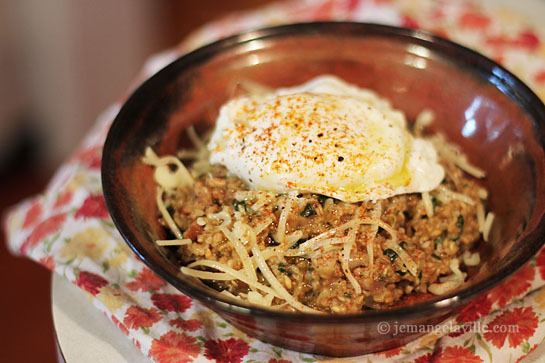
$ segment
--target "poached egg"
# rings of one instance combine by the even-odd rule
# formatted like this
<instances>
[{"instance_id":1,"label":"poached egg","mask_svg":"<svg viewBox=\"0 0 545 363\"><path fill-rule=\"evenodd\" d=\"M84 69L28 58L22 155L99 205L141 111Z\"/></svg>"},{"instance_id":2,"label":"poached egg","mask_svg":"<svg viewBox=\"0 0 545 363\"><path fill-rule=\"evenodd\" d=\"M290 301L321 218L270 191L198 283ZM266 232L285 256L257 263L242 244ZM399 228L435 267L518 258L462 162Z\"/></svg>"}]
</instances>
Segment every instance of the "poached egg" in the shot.
<instances>
[{"instance_id":1,"label":"poached egg","mask_svg":"<svg viewBox=\"0 0 545 363\"><path fill-rule=\"evenodd\" d=\"M388 101L377 96L374 92L351 85L338 78L326 75L315 78L301 85L278 89L265 95L252 95L234 98L222 106L208 147L211 163L224 165L228 171L247 182L251 188L283 193L293 191L317 193L349 202L374 201L391 197L400 194L429 191L437 187L444 177L443 167L438 163L436 151L430 141L415 137L408 131L404 115L391 107Z\"/></svg>"}]
</instances>

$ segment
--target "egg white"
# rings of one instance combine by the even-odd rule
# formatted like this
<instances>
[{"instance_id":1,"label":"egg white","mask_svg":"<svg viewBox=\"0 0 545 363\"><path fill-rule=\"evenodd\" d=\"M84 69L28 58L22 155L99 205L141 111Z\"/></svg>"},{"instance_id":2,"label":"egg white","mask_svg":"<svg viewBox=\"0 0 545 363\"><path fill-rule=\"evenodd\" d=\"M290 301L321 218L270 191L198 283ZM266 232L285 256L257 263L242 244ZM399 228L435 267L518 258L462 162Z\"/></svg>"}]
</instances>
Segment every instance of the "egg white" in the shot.
<instances>
[{"instance_id":1,"label":"egg white","mask_svg":"<svg viewBox=\"0 0 545 363\"><path fill-rule=\"evenodd\" d=\"M408 132L404 115L391 107L388 101L380 98L372 91L359 88L332 76L320 76L302 85L279 89L267 95L238 97L226 103L221 109L209 144L210 162L224 165L231 173L246 181L252 188L280 192L296 191L317 193L350 202L385 199L400 194L429 191L437 187L444 177L444 170L437 160L437 154L432 144L426 140L414 137Z\"/></svg>"}]
</instances>

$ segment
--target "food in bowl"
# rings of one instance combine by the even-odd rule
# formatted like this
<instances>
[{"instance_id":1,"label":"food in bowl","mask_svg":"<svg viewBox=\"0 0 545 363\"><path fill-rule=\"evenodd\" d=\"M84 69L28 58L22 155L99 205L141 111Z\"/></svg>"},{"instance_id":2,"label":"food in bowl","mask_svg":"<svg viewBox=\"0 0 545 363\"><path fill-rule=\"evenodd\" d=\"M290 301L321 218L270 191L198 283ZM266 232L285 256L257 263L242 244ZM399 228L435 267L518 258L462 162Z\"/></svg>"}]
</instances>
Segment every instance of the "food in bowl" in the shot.
<instances>
[{"instance_id":1,"label":"food in bowl","mask_svg":"<svg viewBox=\"0 0 545 363\"><path fill-rule=\"evenodd\" d=\"M445 294L462 286L467 278L466 267L478 265L480 258L474 247L487 238L495 215L486 212L487 191L476 180L485 176L482 170L470 164L457 147L449 144L442 135L424 135L424 130L433 118L432 112L423 110L409 132L405 116L372 91L351 85L338 78L325 75L293 87L270 90L255 87L249 94L233 98L223 105L209 141L204 143L190 127L188 132L196 147L193 151L184 150L177 156L158 156L149 147L143 161L155 168L154 177L157 184L157 202L161 222L173 235L173 239L157 241L161 245L176 249L184 274L196 277L229 297L274 309L293 311L342 314L371 309L386 309L415 293Z\"/></svg>"}]
</instances>

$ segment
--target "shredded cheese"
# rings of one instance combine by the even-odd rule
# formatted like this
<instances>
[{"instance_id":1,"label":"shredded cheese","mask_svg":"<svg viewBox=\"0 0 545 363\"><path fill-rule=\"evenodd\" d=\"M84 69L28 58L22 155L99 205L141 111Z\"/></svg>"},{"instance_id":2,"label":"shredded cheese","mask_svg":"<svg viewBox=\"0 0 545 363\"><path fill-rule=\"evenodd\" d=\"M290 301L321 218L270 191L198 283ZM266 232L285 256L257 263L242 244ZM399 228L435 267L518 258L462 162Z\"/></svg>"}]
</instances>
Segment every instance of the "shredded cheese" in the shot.
<instances>
[{"instance_id":1,"label":"shredded cheese","mask_svg":"<svg viewBox=\"0 0 545 363\"><path fill-rule=\"evenodd\" d=\"M440 134L436 134L431 140L439 154L445 159L451 162L469 174L477 178L484 178L486 174L483 170L473 165L468 161L466 156L458 148L458 147L447 142L444 136Z\"/></svg>"},{"instance_id":2,"label":"shredded cheese","mask_svg":"<svg viewBox=\"0 0 545 363\"><path fill-rule=\"evenodd\" d=\"M424 109L424 110L420 112L416 119L414 124L413 131L415 136L420 137L423 133L424 129L428 126L431 125L435 117L433 111L432 111L428 109Z\"/></svg>"},{"instance_id":3,"label":"shredded cheese","mask_svg":"<svg viewBox=\"0 0 545 363\"><path fill-rule=\"evenodd\" d=\"M218 221L222 221L220 227L224 227L230 225L232 220L230 215L224 206L224 208L220 212L213 214L209 214L206 216L210 219L213 219Z\"/></svg>"},{"instance_id":4,"label":"shredded cheese","mask_svg":"<svg viewBox=\"0 0 545 363\"><path fill-rule=\"evenodd\" d=\"M495 217L495 215L493 212L489 212L486 217L483 228L483 237L484 241L488 241L491 228L492 225Z\"/></svg>"},{"instance_id":5,"label":"shredded cheese","mask_svg":"<svg viewBox=\"0 0 545 363\"><path fill-rule=\"evenodd\" d=\"M429 292L435 295L441 295L449 292L461 286L464 282L467 274L463 272L459 269L459 261L456 257L450 261L449 266L450 269L453 273L450 275L440 278L440 282L432 284L427 288Z\"/></svg>"},{"instance_id":6,"label":"shredded cheese","mask_svg":"<svg viewBox=\"0 0 545 363\"><path fill-rule=\"evenodd\" d=\"M181 267L181 272L189 276L192 276L204 279L217 280L229 280L236 279L242 281L248 285L264 292L268 294L272 294L276 297L281 298L274 290L267 286L249 278L241 271L235 270L224 264L211 260L200 260L192 263L185 267ZM215 269L222 272L212 272L197 270L193 268L201 266Z\"/></svg>"},{"instance_id":7,"label":"shredded cheese","mask_svg":"<svg viewBox=\"0 0 545 363\"><path fill-rule=\"evenodd\" d=\"M167 210L165 206L162 198L164 190L158 185L156 195L156 203L158 207L159 211L170 229L177 239L183 239L183 235L174 221Z\"/></svg>"},{"instance_id":8,"label":"shredded cheese","mask_svg":"<svg viewBox=\"0 0 545 363\"><path fill-rule=\"evenodd\" d=\"M283 286L278 280L269 267L265 261L256 243L252 240L252 249L253 257L263 276L268 282L275 291L279 295L290 305L294 308L298 310L303 312L322 313L321 311L311 308L301 303L294 298Z\"/></svg>"},{"instance_id":9,"label":"shredded cheese","mask_svg":"<svg viewBox=\"0 0 545 363\"><path fill-rule=\"evenodd\" d=\"M156 240L156 244L160 246L178 246L187 245L192 243L192 240L190 239L174 239L172 240Z\"/></svg>"},{"instance_id":10,"label":"shredded cheese","mask_svg":"<svg viewBox=\"0 0 545 363\"><path fill-rule=\"evenodd\" d=\"M463 261L466 266L476 266L480 264L480 257L479 252L476 252L472 253L469 251L465 251L463 255L462 254Z\"/></svg>"},{"instance_id":11,"label":"shredded cheese","mask_svg":"<svg viewBox=\"0 0 545 363\"><path fill-rule=\"evenodd\" d=\"M292 207L293 200L291 192L285 199L284 204L278 223L275 239L278 243L282 244L285 242L286 224L287 219Z\"/></svg>"},{"instance_id":12,"label":"shredded cheese","mask_svg":"<svg viewBox=\"0 0 545 363\"><path fill-rule=\"evenodd\" d=\"M476 209L476 213L479 231L481 233L482 233L484 229L485 219L484 206L481 204L483 203L478 203Z\"/></svg>"},{"instance_id":13,"label":"shredded cheese","mask_svg":"<svg viewBox=\"0 0 545 363\"><path fill-rule=\"evenodd\" d=\"M356 295L361 295L362 291L359 282L355 278L352 273L349 266L350 253L352 248L355 243L357 231L357 227L352 227L347 236L344 243L342 253L341 264L343 272L354 289Z\"/></svg>"},{"instance_id":14,"label":"shredded cheese","mask_svg":"<svg viewBox=\"0 0 545 363\"><path fill-rule=\"evenodd\" d=\"M189 138L197 150L206 149L206 146L199 136L197 134L193 125L190 125L190 126L186 128L187 133Z\"/></svg>"},{"instance_id":15,"label":"shredded cheese","mask_svg":"<svg viewBox=\"0 0 545 363\"><path fill-rule=\"evenodd\" d=\"M373 278L374 272L374 240L376 235L378 231L378 225L372 225L368 227L368 231L364 234L366 242L366 247L368 255L369 273L370 278ZM379 220L382 213L382 207L380 203L376 203L375 208L372 213L372 217Z\"/></svg>"},{"instance_id":16,"label":"shredded cheese","mask_svg":"<svg viewBox=\"0 0 545 363\"><path fill-rule=\"evenodd\" d=\"M437 195L437 197L441 202L446 203L452 200L457 200L473 206L476 204L474 200L470 197L464 194L452 191L444 186L439 186L438 188L439 192Z\"/></svg>"},{"instance_id":17,"label":"shredded cheese","mask_svg":"<svg viewBox=\"0 0 545 363\"><path fill-rule=\"evenodd\" d=\"M242 222L236 221L232 232L228 230L225 226L220 227L221 232L225 235L231 244L238 255L242 263L245 275L254 280L257 281L257 276L255 271L255 267L252 262L246 248L243 244L248 244L248 238L245 233L247 229L242 224Z\"/></svg>"},{"instance_id":18,"label":"shredded cheese","mask_svg":"<svg viewBox=\"0 0 545 363\"><path fill-rule=\"evenodd\" d=\"M424 192L420 194L422 195L422 200L423 201L427 216L430 217L434 215L434 210L433 205L429 192Z\"/></svg>"},{"instance_id":19,"label":"shredded cheese","mask_svg":"<svg viewBox=\"0 0 545 363\"><path fill-rule=\"evenodd\" d=\"M191 186L194 181L192 176L179 159L170 155L160 157L159 158L151 148L147 146L143 160L144 163L155 167L154 174L154 181L165 189L174 189L174 188ZM173 164L176 166L176 170L172 171L169 166Z\"/></svg>"}]
</instances>

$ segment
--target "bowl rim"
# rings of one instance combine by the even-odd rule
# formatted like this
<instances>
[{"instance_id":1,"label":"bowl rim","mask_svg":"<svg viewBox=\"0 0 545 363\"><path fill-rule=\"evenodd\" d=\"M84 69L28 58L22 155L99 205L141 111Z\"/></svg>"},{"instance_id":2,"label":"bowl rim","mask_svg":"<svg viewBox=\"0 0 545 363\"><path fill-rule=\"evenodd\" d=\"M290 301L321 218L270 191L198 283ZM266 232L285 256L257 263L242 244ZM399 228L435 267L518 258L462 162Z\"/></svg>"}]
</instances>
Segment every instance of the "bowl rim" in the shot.
<instances>
[{"instance_id":1,"label":"bowl rim","mask_svg":"<svg viewBox=\"0 0 545 363\"><path fill-rule=\"evenodd\" d=\"M395 307L384 310L366 310L361 312L345 314L323 314L278 311L240 302L236 302L223 296L214 297L202 291L188 288L175 276L162 267L151 262L146 251L141 251L131 240L131 231L120 216L117 207L113 201L116 197L112 181L109 177L109 168L114 167L112 156L115 146L113 140L122 130L122 119L127 108L149 92L149 88L157 82L166 82L181 69L211 58L228 50L252 41L284 37L292 35L337 35L343 33L360 36L381 36L407 40L409 43L421 45L436 52L457 64L473 68L469 72L487 76L487 80L527 112L537 130L536 137L543 151L545 143L545 106L539 97L521 80L501 65L473 50L464 46L426 31L374 23L339 21L320 21L288 24L254 29L242 32L213 42L183 54L140 84L125 101L111 125L104 144L101 167L101 177L104 196L112 220L118 231L131 249L150 269L177 289L209 306L225 310L242 312L257 317L272 317L279 320L291 320L295 317L300 320L326 324L335 324L357 320L359 322L377 322L395 319L407 319L426 311L452 310L485 293L506 279L527 263L541 248L545 242L545 219L543 213L539 217L535 228L528 233L524 230L519 237L519 242L530 246L509 263L500 272L454 292L408 305Z\"/></svg>"}]
</instances>

